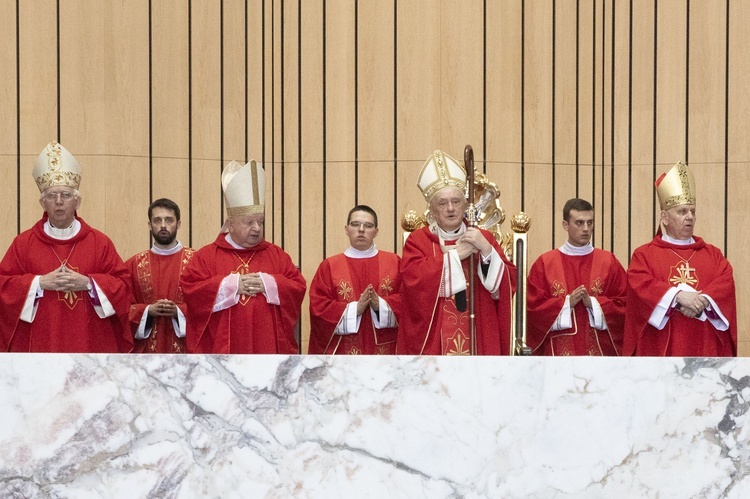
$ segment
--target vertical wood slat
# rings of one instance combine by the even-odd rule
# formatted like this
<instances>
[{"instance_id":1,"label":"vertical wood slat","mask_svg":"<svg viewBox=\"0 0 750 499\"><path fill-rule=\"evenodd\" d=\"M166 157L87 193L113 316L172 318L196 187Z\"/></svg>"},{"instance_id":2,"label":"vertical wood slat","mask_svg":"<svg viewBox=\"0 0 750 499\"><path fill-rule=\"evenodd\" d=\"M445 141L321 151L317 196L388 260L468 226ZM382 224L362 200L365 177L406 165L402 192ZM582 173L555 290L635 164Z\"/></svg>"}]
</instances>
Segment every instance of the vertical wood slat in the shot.
<instances>
[{"instance_id":1,"label":"vertical wood slat","mask_svg":"<svg viewBox=\"0 0 750 499\"><path fill-rule=\"evenodd\" d=\"M18 108L19 81L17 76L18 70L18 60L17 53L19 45L17 38L18 32L16 28L17 18L16 2L8 2L3 6L5 15L0 20L0 74L6 75L0 85L0 109L3 113L4 118L0 123L0 172L4 173L4 181L0 186L0 198L6 200L7 205L0 215L0 240L11 240L16 235L19 222L19 210L17 206L18 195L21 179L18 172L18 126L20 118Z\"/></svg>"}]
</instances>

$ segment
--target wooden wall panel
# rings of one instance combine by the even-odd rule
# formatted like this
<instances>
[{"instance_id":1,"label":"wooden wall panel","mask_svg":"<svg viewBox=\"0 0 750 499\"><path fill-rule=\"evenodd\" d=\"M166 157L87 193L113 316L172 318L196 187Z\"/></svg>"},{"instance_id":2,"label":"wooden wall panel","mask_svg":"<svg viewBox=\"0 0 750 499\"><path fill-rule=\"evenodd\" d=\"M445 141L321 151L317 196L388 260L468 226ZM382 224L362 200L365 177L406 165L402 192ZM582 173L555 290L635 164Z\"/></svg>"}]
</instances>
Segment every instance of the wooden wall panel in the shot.
<instances>
[{"instance_id":1,"label":"wooden wall panel","mask_svg":"<svg viewBox=\"0 0 750 499\"><path fill-rule=\"evenodd\" d=\"M225 164L232 160L236 160L244 164L246 155L247 125L247 112L245 104L247 94L246 81L246 58L245 51L247 47L246 39L245 0L223 0L223 14L221 28L223 46L222 59L222 84L221 88L222 108L222 139L221 162Z\"/></svg>"},{"instance_id":2,"label":"wooden wall panel","mask_svg":"<svg viewBox=\"0 0 750 499\"><path fill-rule=\"evenodd\" d=\"M19 126L20 142L20 210L19 223L21 232L35 223L43 213L38 201L39 192L31 176L34 161L38 155L51 140L59 140L58 123L58 81L57 42L57 9L55 0L48 0L37 2L19 2L20 83L20 114L21 118ZM2 116L12 116L17 111L8 109ZM7 247L9 240L2 247Z\"/></svg>"},{"instance_id":3,"label":"wooden wall panel","mask_svg":"<svg viewBox=\"0 0 750 499\"><path fill-rule=\"evenodd\" d=\"M214 241L224 220L225 213L221 196L221 172L224 166L221 162L221 77L222 73L221 54L221 21L220 12L215 5L205 2L191 2L191 100L190 104L191 112L191 164L192 186L193 246L200 247Z\"/></svg>"},{"instance_id":4,"label":"wooden wall panel","mask_svg":"<svg viewBox=\"0 0 750 499\"><path fill-rule=\"evenodd\" d=\"M479 0L456 2L449 0L442 0L440 10L441 29L440 44L441 57L440 66L440 113L441 133L439 144L447 153L460 161L464 161L464 151L467 144L472 145L476 166L481 171L484 158L483 117L484 112L483 49L483 2Z\"/></svg>"},{"instance_id":5,"label":"wooden wall panel","mask_svg":"<svg viewBox=\"0 0 750 499\"><path fill-rule=\"evenodd\" d=\"M486 12L486 76L487 80L486 93L486 171L488 178L499 187L501 205L506 213L506 221L502 226L503 232L510 233L510 219L524 209L523 197L522 132L521 128L522 108L522 80L521 76L523 45L521 26L522 12L522 2L488 2Z\"/></svg>"},{"instance_id":6,"label":"wooden wall panel","mask_svg":"<svg viewBox=\"0 0 750 499\"><path fill-rule=\"evenodd\" d=\"M737 294L739 334L739 355L750 356L750 335L747 330L750 323L750 312L742 305L750 299L750 268L747 249L750 244L750 237L747 227L747 214L750 210L750 197L747 193L747 187L750 183L750 127L750 81L746 76L750 70L750 61L747 56L750 46L746 28L750 22L750 4L746 2L731 2L729 6L728 57L729 78L728 91L728 135L727 139L728 163L728 170L726 198L727 202L727 241L726 256L733 265ZM720 218L704 214L701 220L701 226L717 223Z\"/></svg>"},{"instance_id":7,"label":"wooden wall panel","mask_svg":"<svg viewBox=\"0 0 750 499\"><path fill-rule=\"evenodd\" d=\"M301 138L301 163L300 180L302 185L301 216L306 229L302 235L300 244L304 249L299 264L308 283L324 256L325 221L324 216L324 155L323 96L324 90L323 39L323 0L314 0L301 3L301 25L300 36L303 41L301 57L301 85L300 92L302 125ZM303 341L303 351L306 351L309 334L309 301L307 295L302 307L303 313L302 331Z\"/></svg>"},{"instance_id":8,"label":"wooden wall panel","mask_svg":"<svg viewBox=\"0 0 750 499\"><path fill-rule=\"evenodd\" d=\"M726 130L725 125L726 37L726 5L721 2L691 2L689 11L690 27L689 60L689 106L687 116L687 143L690 165L700 189L697 193L698 197L696 234L723 249L725 230L724 217L725 142ZM714 220L719 223L710 223Z\"/></svg>"},{"instance_id":9,"label":"wooden wall panel","mask_svg":"<svg viewBox=\"0 0 750 499\"><path fill-rule=\"evenodd\" d=\"M542 251L546 251L554 245L551 228L555 221L552 216L552 86L553 79L552 68L552 3L544 0L525 1L525 65L524 69L525 81L524 108L525 124L524 128L525 196L531 213L533 213L535 227L539 229L530 232L528 238L529 247L534 249L530 251L529 258L534 258Z\"/></svg>"},{"instance_id":10,"label":"wooden wall panel","mask_svg":"<svg viewBox=\"0 0 750 499\"><path fill-rule=\"evenodd\" d=\"M357 46L355 36L356 21L355 10L355 3L348 0L327 0L325 12L325 89L324 125L326 133L325 148L325 219L331 223L324 224L325 249L323 257L327 257L343 251L350 245L342 229L347 212L354 206L356 184L355 157L357 131L356 126L356 85L355 70Z\"/></svg>"},{"instance_id":11,"label":"wooden wall panel","mask_svg":"<svg viewBox=\"0 0 750 499\"><path fill-rule=\"evenodd\" d=\"M655 63L654 52L656 47L655 28L654 3L647 0L633 1L632 12L632 48L629 61L629 71L632 88L630 96L631 134L630 142L631 158L628 195L630 205L625 223L629 225L628 255L624 261L620 256L620 260L626 267L633 252L638 246L651 240L656 232L655 197L654 185L655 175L654 159L655 155L655 75L654 71Z\"/></svg>"},{"instance_id":12,"label":"wooden wall panel","mask_svg":"<svg viewBox=\"0 0 750 499\"><path fill-rule=\"evenodd\" d=\"M402 213L412 209L421 214L426 208L426 203L415 183L426 159L437 149L447 148L441 141L440 83L441 79L441 45L438 41L441 35L440 4L429 0L408 0L397 3L397 130L398 168L396 181L399 188L398 207ZM436 43L425 43L433 39ZM457 153L446 151L452 156Z\"/></svg>"},{"instance_id":13,"label":"wooden wall panel","mask_svg":"<svg viewBox=\"0 0 750 499\"><path fill-rule=\"evenodd\" d=\"M609 237L603 246L614 253L622 264L627 267L629 256L629 225L627 215L629 207L629 190L631 159L629 141L631 130L630 101L631 96L629 67L631 39L630 27L632 22L629 3L613 1L610 5L613 18L611 27L614 40L614 48L607 61L607 71L611 72L609 80L613 83L613 91L614 105L609 105L613 116L609 122L612 128L611 135L613 182L611 205L607 202L607 218L600 223L607 223ZM620 60L626 64L615 64Z\"/></svg>"},{"instance_id":14,"label":"wooden wall panel","mask_svg":"<svg viewBox=\"0 0 750 499\"><path fill-rule=\"evenodd\" d=\"M0 199L6 200L4 209L0 211L0 241L11 241L18 232L18 209L17 205L19 185L19 174L27 173L22 169L19 173L18 142L18 126L19 120L18 105L17 50L18 46L16 24L17 14L16 3L9 0L3 0L1 4L4 14L0 22L0 74L6 75L0 82L0 111L8 111L2 114L4 118L0 122L0 172L4 180L0 186Z\"/></svg>"},{"instance_id":15,"label":"wooden wall panel","mask_svg":"<svg viewBox=\"0 0 750 499\"><path fill-rule=\"evenodd\" d=\"M562 0L554 3L554 56L553 95L554 115L553 119L552 178L554 187L549 208L551 239L547 248L539 247L539 251L559 246L565 242L567 234L562 228L562 209L568 199L578 197L577 130L577 90L578 75L576 70L577 46L577 17L575 0Z\"/></svg>"},{"instance_id":16,"label":"wooden wall panel","mask_svg":"<svg viewBox=\"0 0 750 499\"><path fill-rule=\"evenodd\" d=\"M190 135L189 78L188 69L190 58L189 41L188 2L173 0L168 2L152 2L151 23L151 158L150 201L166 197L177 203L181 212L181 226L177 238L186 246L192 245L191 229L192 222L190 196L190 165L188 156ZM142 206L136 219L147 221L147 206Z\"/></svg>"},{"instance_id":17,"label":"wooden wall panel","mask_svg":"<svg viewBox=\"0 0 750 499\"><path fill-rule=\"evenodd\" d=\"M358 204L365 204L373 208L378 215L379 228L376 243L379 249L400 253L401 245L400 211L397 206L398 190L395 184L395 134L394 130L396 102L394 77L396 66L394 59L395 41L394 33L395 13L395 3L391 0L379 0L358 3L359 15L357 20L358 32L357 122L358 138L358 182L356 191Z\"/></svg>"},{"instance_id":18,"label":"wooden wall panel","mask_svg":"<svg viewBox=\"0 0 750 499\"><path fill-rule=\"evenodd\" d=\"M122 255L129 255L143 248L142 240L131 236L142 232L142 209L148 202L148 11L146 2L104 3L92 0L61 4L60 25L65 27L60 34L60 79L61 141L76 157L84 168L81 184L82 204L79 212L88 223L108 234Z\"/></svg>"},{"instance_id":19,"label":"wooden wall panel","mask_svg":"<svg viewBox=\"0 0 750 499\"><path fill-rule=\"evenodd\" d=\"M597 41L597 30L601 28L601 22L597 14L601 12L600 2L596 0L589 2L578 2L578 92L577 98L578 106L577 143L578 171L577 181L578 189L578 196L588 200L593 204L599 214L600 208L596 198L594 186L595 178L595 165L598 160L596 149L598 138L596 124L600 110L599 93L602 89L596 86L600 66L597 62L597 58L601 56L601 48Z\"/></svg>"}]
</instances>

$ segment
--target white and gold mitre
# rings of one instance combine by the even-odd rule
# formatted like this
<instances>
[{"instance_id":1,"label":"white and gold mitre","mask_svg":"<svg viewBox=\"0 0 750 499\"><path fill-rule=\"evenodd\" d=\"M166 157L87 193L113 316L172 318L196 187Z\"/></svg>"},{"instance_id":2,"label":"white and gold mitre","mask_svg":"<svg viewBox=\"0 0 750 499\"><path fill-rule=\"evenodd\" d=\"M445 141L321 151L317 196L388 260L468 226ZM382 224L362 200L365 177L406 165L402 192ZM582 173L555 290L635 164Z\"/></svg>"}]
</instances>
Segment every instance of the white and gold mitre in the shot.
<instances>
[{"instance_id":1,"label":"white and gold mitre","mask_svg":"<svg viewBox=\"0 0 750 499\"><path fill-rule=\"evenodd\" d=\"M226 207L227 216L245 215L265 212L264 198L265 194L265 173L263 167L253 159L246 165L233 161L226 165L222 173L222 186Z\"/></svg>"},{"instance_id":2,"label":"white and gold mitre","mask_svg":"<svg viewBox=\"0 0 750 499\"><path fill-rule=\"evenodd\" d=\"M661 210L666 210L673 207L684 204L690 204L695 205L696 199L695 181L692 173L685 163L679 162L672 167L668 172L661 175L655 183L656 188Z\"/></svg>"},{"instance_id":3,"label":"white and gold mitre","mask_svg":"<svg viewBox=\"0 0 750 499\"><path fill-rule=\"evenodd\" d=\"M32 172L35 181L41 193L52 186L67 186L78 190L81 179L81 168L78 162L70 152L55 141L51 141L44 149L35 160Z\"/></svg>"},{"instance_id":4,"label":"white and gold mitre","mask_svg":"<svg viewBox=\"0 0 750 499\"><path fill-rule=\"evenodd\" d=\"M467 175L464 169L456 160L440 150L436 150L426 161L423 166L418 178L417 184L428 204L436 193L442 189L450 187L465 191Z\"/></svg>"}]
</instances>

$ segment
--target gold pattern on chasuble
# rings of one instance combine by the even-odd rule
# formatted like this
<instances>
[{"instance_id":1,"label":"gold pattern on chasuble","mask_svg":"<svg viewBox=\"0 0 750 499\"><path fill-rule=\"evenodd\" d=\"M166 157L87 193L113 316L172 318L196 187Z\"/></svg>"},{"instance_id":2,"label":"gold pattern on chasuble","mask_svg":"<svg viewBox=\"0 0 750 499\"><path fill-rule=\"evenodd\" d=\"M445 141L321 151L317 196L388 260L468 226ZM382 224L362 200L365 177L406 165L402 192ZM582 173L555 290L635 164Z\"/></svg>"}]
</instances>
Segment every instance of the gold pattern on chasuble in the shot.
<instances>
[{"instance_id":1,"label":"gold pattern on chasuble","mask_svg":"<svg viewBox=\"0 0 750 499\"><path fill-rule=\"evenodd\" d=\"M445 355L452 356L470 356L469 343L463 331L459 329L455 333L452 337L448 338L448 349Z\"/></svg>"},{"instance_id":2,"label":"gold pattern on chasuble","mask_svg":"<svg viewBox=\"0 0 750 499\"><path fill-rule=\"evenodd\" d=\"M566 290L564 285L559 282L560 281L555 280L552 285L552 295L553 297L562 296L566 295Z\"/></svg>"},{"instance_id":3,"label":"gold pattern on chasuble","mask_svg":"<svg viewBox=\"0 0 750 499\"><path fill-rule=\"evenodd\" d=\"M349 354L350 355L359 355L362 353L360 349L355 346L354 346L350 349Z\"/></svg>"},{"instance_id":4,"label":"gold pattern on chasuble","mask_svg":"<svg viewBox=\"0 0 750 499\"><path fill-rule=\"evenodd\" d=\"M153 290L152 285L152 277L150 265L149 251L144 251L139 254L137 258L137 274L138 280L144 299L149 303L152 299Z\"/></svg>"},{"instance_id":5,"label":"gold pattern on chasuble","mask_svg":"<svg viewBox=\"0 0 750 499\"><path fill-rule=\"evenodd\" d=\"M602 294L603 294L603 285L600 278L598 276L591 285L589 292L590 295L594 296L598 296Z\"/></svg>"},{"instance_id":6,"label":"gold pattern on chasuble","mask_svg":"<svg viewBox=\"0 0 750 499\"><path fill-rule=\"evenodd\" d=\"M250 273L249 264L255 255L255 251L251 253L247 261L243 260L240 255L235 252L233 253L237 256L241 263L238 266L235 271L230 272L234 274L246 275ZM247 304L251 297L248 295L240 294L238 303L243 306Z\"/></svg>"},{"instance_id":7,"label":"gold pattern on chasuble","mask_svg":"<svg viewBox=\"0 0 750 499\"><path fill-rule=\"evenodd\" d=\"M337 292L340 298L344 301L349 302L353 295L353 289L351 285L347 282L342 280L338 283Z\"/></svg>"},{"instance_id":8,"label":"gold pattern on chasuble","mask_svg":"<svg viewBox=\"0 0 750 499\"><path fill-rule=\"evenodd\" d=\"M685 284L689 285L694 288L695 288L699 281L695 273L696 269L691 267L688 261L683 260L676 266L672 266L670 269L670 275L669 282L674 285Z\"/></svg>"},{"instance_id":9,"label":"gold pattern on chasuble","mask_svg":"<svg viewBox=\"0 0 750 499\"><path fill-rule=\"evenodd\" d=\"M387 276L382 279L382 280L379 287L381 292L382 296L388 296L393 290L393 282L390 277L391 276Z\"/></svg>"},{"instance_id":10,"label":"gold pattern on chasuble","mask_svg":"<svg viewBox=\"0 0 750 499\"><path fill-rule=\"evenodd\" d=\"M75 308L79 301L83 300L83 295L89 291L56 291L58 301L64 302L67 307L71 310ZM66 260L66 266L70 269L78 273L80 273L78 268L69 265Z\"/></svg>"}]
</instances>

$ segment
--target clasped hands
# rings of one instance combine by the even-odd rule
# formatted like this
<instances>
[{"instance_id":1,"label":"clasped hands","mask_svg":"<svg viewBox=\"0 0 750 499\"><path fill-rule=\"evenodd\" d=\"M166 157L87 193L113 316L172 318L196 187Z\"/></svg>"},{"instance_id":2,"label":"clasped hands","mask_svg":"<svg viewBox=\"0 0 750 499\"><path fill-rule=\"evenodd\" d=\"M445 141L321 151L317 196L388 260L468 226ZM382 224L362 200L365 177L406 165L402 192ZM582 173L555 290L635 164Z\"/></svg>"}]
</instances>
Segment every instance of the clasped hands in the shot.
<instances>
[{"instance_id":1,"label":"clasped hands","mask_svg":"<svg viewBox=\"0 0 750 499\"><path fill-rule=\"evenodd\" d=\"M68 292L87 290L90 281L88 277L72 270L65 265L61 265L60 267L40 277L39 284L43 290L50 290Z\"/></svg>"},{"instance_id":2,"label":"clasped hands","mask_svg":"<svg viewBox=\"0 0 750 499\"><path fill-rule=\"evenodd\" d=\"M686 291L681 291L676 294L675 299L678 304L677 310L681 312L685 316L689 318L695 318L701 315L703 312L710 304L707 298L703 296L698 292Z\"/></svg>"},{"instance_id":3,"label":"clasped hands","mask_svg":"<svg viewBox=\"0 0 750 499\"><path fill-rule=\"evenodd\" d=\"M164 317L166 316L177 317L177 312L178 308L176 304L170 300L166 299L161 299L148 306L148 315L154 317Z\"/></svg>"},{"instance_id":4,"label":"clasped hands","mask_svg":"<svg viewBox=\"0 0 750 499\"><path fill-rule=\"evenodd\" d=\"M360 297L357 303L357 314L358 316L362 315L365 311L368 306L378 313L379 309L379 298L375 290L371 284L369 284Z\"/></svg>"},{"instance_id":5,"label":"clasped hands","mask_svg":"<svg viewBox=\"0 0 750 499\"><path fill-rule=\"evenodd\" d=\"M592 304L590 296L587 291L586 287L583 285L581 285L570 293L570 307L573 308L581 301L586 308L591 308Z\"/></svg>"},{"instance_id":6,"label":"clasped hands","mask_svg":"<svg viewBox=\"0 0 750 499\"><path fill-rule=\"evenodd\" d=\"M242 295L246 295L252 297L260 293L265 293L265 287L259 273L252 273L248 274L240 275L238 293Z\"/></svg>"},{"instance_id":7,"label":"clasped hands","mask_svg":"<svg viewBox=\"0 0 750 499\"><path fill-rule=\"evenodd\" d=\"M479 252L484 256L489 256L492 250L492 246L477 227L469 227L463 235L459 237L456 243L456 247L460 260L463 260L469 256Z\"/></svg>"}]
</instances>

